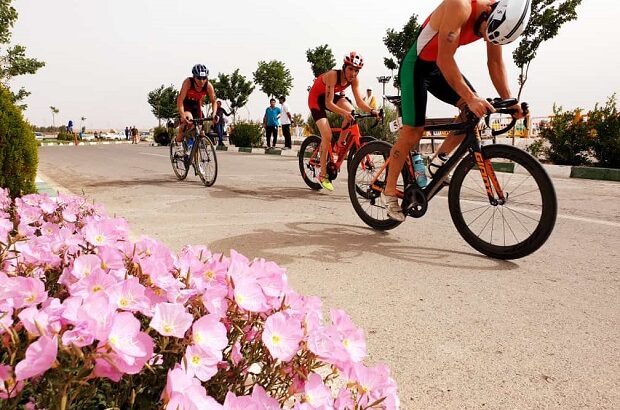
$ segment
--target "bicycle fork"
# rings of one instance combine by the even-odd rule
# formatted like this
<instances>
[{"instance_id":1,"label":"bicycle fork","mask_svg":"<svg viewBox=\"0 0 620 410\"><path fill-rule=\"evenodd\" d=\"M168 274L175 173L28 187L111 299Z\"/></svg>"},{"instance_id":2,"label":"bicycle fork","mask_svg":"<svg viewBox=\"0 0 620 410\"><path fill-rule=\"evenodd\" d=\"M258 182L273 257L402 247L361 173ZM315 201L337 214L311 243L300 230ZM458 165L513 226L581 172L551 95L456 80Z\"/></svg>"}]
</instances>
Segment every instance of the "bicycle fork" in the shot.
<instances>
[{"instance_id":1,"label":"bicycle fork","mask_svg":"<svg viewBox=\"0 0 620 410\"><path fill-rule=\"evenodd\" d=\"M496 175L492 164L490 160L483 158L481 151L474 151L474 158L479 169L490 203L495 206L499 205L503 205L506 201L503 190L502 190ZM493 189L497 195L496 199Z\"/></svg>"}]
</instances>

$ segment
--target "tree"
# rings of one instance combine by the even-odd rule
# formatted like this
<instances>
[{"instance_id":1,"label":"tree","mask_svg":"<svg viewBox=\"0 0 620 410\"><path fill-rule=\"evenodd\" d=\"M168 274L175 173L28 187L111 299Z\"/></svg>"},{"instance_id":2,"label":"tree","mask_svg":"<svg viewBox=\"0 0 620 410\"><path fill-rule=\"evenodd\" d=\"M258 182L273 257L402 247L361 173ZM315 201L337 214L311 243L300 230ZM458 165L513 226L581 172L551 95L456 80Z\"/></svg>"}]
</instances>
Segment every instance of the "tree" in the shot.
<instances>
[{"instance_id":1,"label":"tree","mask_svg":"<svg viewBox=\"0 0 620 410\"><path fill-rule=\"evenodd\" d=\"M45 63L32 58L27 58L25 54L26 49L23 46L15 45L7 48L3 53L0 49L0 84L9 89L9 81L14 77L25 74L34 74L37 70L45 65ZM0 45L5 45L10 43L11 35L10 31L18 17L18 13L11 5L12 0L0 0ZM30 94L23 86L17 93L11 92L12 100L17 103ZM20 105L19 108L25 109L27 105Z\"/></svg>"},{"instance_id":2,"label":"tree","mask_svg":"<svg viewBox=\"0 0 620 410\"><path fill-rule=\"evenodd\" d=\"M59 113L59 109L53 106L51 106L49 107L52 113L53 123L54 128L55 126L55 115Z\"/></svg>"},{"instance_id":3,"label":"tree","mask_svg":"<svg viewBox=\"0 0 620 410\"><path fill-rule=\"evenodd\" d=\"M308 49L306 52L307 61L311 64L311 68L315 78L324 73L330 70L335 66L336 62L332 51L326 43L325 45L319 46L313 49Z\"/></svg>"},{"instance_id":4,"label":"tree","mask_svg":"<svg viewBox=\"0 0 620 410\"><path fill-rule=\"evenodd\" d=\"M246 105L252 92L254 91L255 87L251 81L246 80L246 77L240 74L238 68L231 75L222 74L218 74L218 79L212 82L215 90L216 96L220 99L227 101L229 107L233 112L233 122L236 122L236 113L238 109Z\"/></svg>"},{"instance_id":5,"label":"tree","mask_svg":"<svg viewBox=\"0 0 620 410\"><path fill-rule=\"evenodd\" d=\"M176 100L179 92L171 85L165 88L163 84L160 87L149 92L147 100L152 108L152 112L159 122L160 127L162 119L168 120L174 118L178 115Z\"/></svg>"},{"instance_id":6,"label":"tree","mask_svg":"<svg viewBox=\"0 0 620 410\"><path fill-rule=\"evenodd\" d=\"M392 78L394 78L394 85L398 88L400 84L398 76L393 76L393 71L399 69L400 65L406 54L415 41L419 30L421 26L417 21L417 15L413 14L400 32L390 28L387 30L386 35L383 39L385 45L392 56L388 58L384 58L384 64L388 69L392 71Z\"/></svg>"},{"instance_id":7,"label":"tree","mask_svg":"<svg viewBox=\"0 0 620 410\"><path fill-rule=\"evenodd\" d=\"M577 19L576 7L580 4L582 0L566 0L562 1L554 0L532 0L532 6L531 17L528 25L521 37L521 41L513 53L513 58L515 63L520 69L520 74L518 79L519 87L518 98L520 99L521 94L528 77L529 68L532 61L536 56L538 49L543 42L555 37L558 33L561 26L565 23Z\"/></svg>"},{"instance_id":8,"label":"tree","mask_svg":"<svg viewBox=\"0 0 620 410\"><path fill-rule=\"evenodd\" d=\"M259 61L257 70L253 74L255 82L260 85L262 91L270 97L274 97L282 95L288 96L291 88L293 79L289 71L282 62L275 60L269 61L271 62Z\"/></svg>"}]
</instances>

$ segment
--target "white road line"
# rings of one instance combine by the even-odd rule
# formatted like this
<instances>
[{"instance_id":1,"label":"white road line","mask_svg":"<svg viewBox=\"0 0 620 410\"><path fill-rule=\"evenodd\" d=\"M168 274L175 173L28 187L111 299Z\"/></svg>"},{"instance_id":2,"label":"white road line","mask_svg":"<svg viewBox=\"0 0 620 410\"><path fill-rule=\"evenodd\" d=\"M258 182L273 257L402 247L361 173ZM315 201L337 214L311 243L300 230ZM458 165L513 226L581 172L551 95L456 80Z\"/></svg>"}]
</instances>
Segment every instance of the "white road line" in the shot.
<instances>
[{"instance_id":1,"label":"white road line","mask_svg":"<svg viewBox=\"0 0 620 410\"><path fill-rule=\"evenodd\" d=\"M143 152L139 154L146 155L155 156L159 157L163 157L167 158L170 156L168 155L158 154L150 153L146 153Z\"/></svg>"}]
</instances>

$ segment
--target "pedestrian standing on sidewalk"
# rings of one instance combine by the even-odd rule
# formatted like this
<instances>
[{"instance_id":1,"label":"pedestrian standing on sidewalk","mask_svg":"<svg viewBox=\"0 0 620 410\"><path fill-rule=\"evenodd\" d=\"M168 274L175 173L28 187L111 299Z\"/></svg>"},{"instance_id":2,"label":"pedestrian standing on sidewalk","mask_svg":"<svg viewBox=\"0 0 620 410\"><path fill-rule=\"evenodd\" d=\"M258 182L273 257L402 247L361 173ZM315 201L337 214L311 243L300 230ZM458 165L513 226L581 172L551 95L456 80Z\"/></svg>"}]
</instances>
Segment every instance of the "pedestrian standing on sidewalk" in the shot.
<instances>
[{"instance_id":1,"label":"pedestrian standing on sidewalk","mask_svg":"<svg viewBox=\"0 0 620 410\"><path fill-rule=\"evenodd\" d=\"M285 144L284 149L292 149L291 133L290 129L292 121L292 117L287 103L286 102L286 97L283 95L279 97L279 101L281 105L280 123L282 128L282 132L285 140Z\"/></svg>"},{"instance_id":2,"label":"pedestrian standing on sidewalk","mask_svg":"<svg viewBox=\"0 0 620 410\"><path fill-rule=\"evenodd\" d=\"M222 107L222 102L218 99L217 101L216 120L215 124L215 128L218 138L218 146L224 146L223 139L224 133L226 120L225 120L224 116L228 116L232 115Z\"/></svg>"},{"instance_id":3,"label":"pedestrian standing on sidewalk","mask_svg":"<svg viewBox=\"0 0 620 410\"><path fill-rule=\"evenodd\" d=\"M276 101L274 98L270 98L270 106L266 108L265 114L263 120L263 126L266 131L266 144L268 149L276 146L277 135L278 131L279 123L278 119L279 119L282 110L278 107L276 107ZM271 143L271 135L273 135L273 146Z\"/></svg>"},{"instance_id":4,"label":"pedestrian standing on sidewalk","mask_svg":"<svg viewBox=\"0 0 620 410\"><path fill-rule=\"evenodd\" d=\"M138 129L134 126L133 125L131 130L132 138L132 144L138 144Z\"/></svg>"},{"instance_id":5,"label":"pedestrian standing on sidewalk","mask_svg":"<svg viewBox=\"0 0 620 410\"><path fill-rule=\"evenodd\" d=\"M126 140L129 140L129 137L130 131L128 126L126 126L125 131Z\"/></svg>"}]
</instances>

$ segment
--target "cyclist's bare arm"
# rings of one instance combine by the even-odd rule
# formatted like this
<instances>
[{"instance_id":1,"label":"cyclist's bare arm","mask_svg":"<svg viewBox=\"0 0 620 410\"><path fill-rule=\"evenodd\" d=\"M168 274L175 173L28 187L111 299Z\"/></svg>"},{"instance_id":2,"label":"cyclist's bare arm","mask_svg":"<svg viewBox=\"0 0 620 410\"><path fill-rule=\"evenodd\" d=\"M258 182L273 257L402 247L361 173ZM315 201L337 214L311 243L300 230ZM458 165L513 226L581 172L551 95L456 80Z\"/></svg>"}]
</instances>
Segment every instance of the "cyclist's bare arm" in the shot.
<instances>
[{"instance_id":1,"label":"cyclist's bare arm","mask_svg":"<svg viewBox=\"0 0 620 410\"><path fill-rule=\"evenodd\" d=\"M190 81L189 79L185 79L182 85L181 89L177 98L177 108L179 115L181 123L185 123L186 121L183 103L187 95L187 93L191 85Z\"/></svg>"},{"instance_id":2,"label":"cyclist's bare arm","mask_svg":"<svg viewBox=\"0 0 620 410\"><path fill-rule=\"evenodd\" d=\"M493 112L494 108L486 100L479 97L472 91L466 83L456 62L454 56L459 45L459 40L462 27L468 19L472 11L470 2L466 0L445 0L433 14L430 23L432 27L437 27L438 35L438 51L437 64L443 75L448 83L468 106L471 111L479 117L481 117L489 111Z\"/></svg>"},{"instance_id":3,"label":"cyclist's bare arm","mask_svg":"<svg viewBox=\"0 0 620 410\"><path fill-rule=\"evenodd\" d=\"M487 42L487 63L489 75L496 90L502 99L508 99L513 97L508 84L508 78L503 58L502 49L502 45L497 45ZM516 118L522 118L524 115L520 104L517 104L511 108L518 110L513 116Z\"/></svg>"},{"instance_id":4,"label":"cyclist's bare arm","mask_svg":"<svg viewBox=\"0 0 620 410\"><path fill-rule=\"evenodd\" d=\"M335 94L335 87L337 79L337 74L335 70L332 70L324 74L322 79L326 86L326 90L325 103L326 107L329 111L334 112L339 114L346 120L354 120L351 113L333 103L334 98Z\"/></svg>"}]
</instances>

